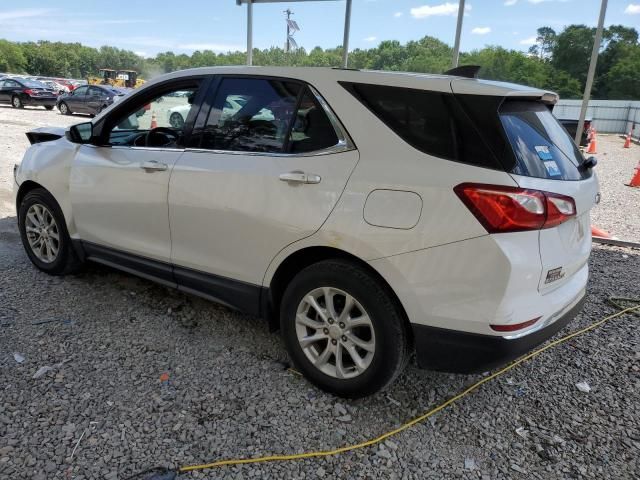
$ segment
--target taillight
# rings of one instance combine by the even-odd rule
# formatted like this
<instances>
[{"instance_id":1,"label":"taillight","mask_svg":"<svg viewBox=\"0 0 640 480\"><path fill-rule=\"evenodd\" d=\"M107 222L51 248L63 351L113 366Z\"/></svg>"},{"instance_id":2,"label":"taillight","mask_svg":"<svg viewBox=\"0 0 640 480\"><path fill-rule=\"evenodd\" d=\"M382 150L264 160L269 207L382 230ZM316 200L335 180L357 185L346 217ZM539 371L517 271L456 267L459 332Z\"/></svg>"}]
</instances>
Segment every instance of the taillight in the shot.
<instances>
[{"instance_id":1,"label":"taillight","mask_svg":"<svg viewBox=\"0 0 640 480\"><path fill-rule=\"evenodd\" d=\"M24 92L24 93L28 95L32 95L34 93L33 90L29 89L25 89Z\"/></svg>"},{"instance_id":2,"label":"taillight","mask_svg":"<svg viewBox=\"0 0 640 480\"><path fill-rule=\"evenodd\" d=\"M570 197L536 190L513 187L465 183L455 187L454 191L489 233L498 233L537 230L545 228L552 228L568 220L576 214L575 201Z\"/></svg>"},{"instance_id":3,"label":"taillight","mask_svg":"<svg viewBox=\"0 0 640 480\"><path fill-rule=\"evenodd\" d=\"M536 317L536 318L517 324L507 324L499 325L491 324L490 327L492 330L500 332L511 332L523 329L536 323L541 317Z\"/></svg>"}]
</instances>

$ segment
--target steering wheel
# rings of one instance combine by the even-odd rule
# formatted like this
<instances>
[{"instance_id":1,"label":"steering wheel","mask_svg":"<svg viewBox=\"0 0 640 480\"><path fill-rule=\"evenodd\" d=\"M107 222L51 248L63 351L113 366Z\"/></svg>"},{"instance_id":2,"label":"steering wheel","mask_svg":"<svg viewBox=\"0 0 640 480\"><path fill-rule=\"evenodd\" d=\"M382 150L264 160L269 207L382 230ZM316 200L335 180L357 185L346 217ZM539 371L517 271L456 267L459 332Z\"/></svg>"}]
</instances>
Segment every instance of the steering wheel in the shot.
<instances>
[{"instance_id":1,"label":"steering wheel","mask_svg":"<svg viewBox=\"0 0 640 480\"><path fill-rule=\"evenodd\" d=\"M149 142L153 135L163 135L169 137L169 141L161 145L156 145L161 147L177 141L181 135L173 129L166 127L157 127L150 130L144 135L144 146L150 146Z\"/></svg>"}]
</instances>

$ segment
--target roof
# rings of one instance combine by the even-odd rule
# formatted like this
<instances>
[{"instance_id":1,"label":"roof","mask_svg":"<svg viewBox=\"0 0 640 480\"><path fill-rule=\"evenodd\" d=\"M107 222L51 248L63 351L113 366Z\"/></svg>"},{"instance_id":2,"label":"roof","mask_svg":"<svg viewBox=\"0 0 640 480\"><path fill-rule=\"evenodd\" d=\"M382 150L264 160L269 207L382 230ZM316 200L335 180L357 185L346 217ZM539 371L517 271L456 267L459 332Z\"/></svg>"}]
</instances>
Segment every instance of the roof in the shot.
<instances>
[{"instance_id":1,"label":"roof","mask_svg":"<svg viewBox=\"0 0 640 480\"><path fill-rule=\"evenodd\" d=\"M387 71L347 69L323 67L270 67L248 66L226 66L222 67L203 67L177 71L157 77L146 84L152 85L165 79L176 78L198 75L231 74L242 75L260 75L298 79L313 85L317 83L326 81L368 83L418 89L457 93L502 96L517 96L540 97L551 92L532 87L509 83L439 74Z\"/></svg>"}]
</instances>

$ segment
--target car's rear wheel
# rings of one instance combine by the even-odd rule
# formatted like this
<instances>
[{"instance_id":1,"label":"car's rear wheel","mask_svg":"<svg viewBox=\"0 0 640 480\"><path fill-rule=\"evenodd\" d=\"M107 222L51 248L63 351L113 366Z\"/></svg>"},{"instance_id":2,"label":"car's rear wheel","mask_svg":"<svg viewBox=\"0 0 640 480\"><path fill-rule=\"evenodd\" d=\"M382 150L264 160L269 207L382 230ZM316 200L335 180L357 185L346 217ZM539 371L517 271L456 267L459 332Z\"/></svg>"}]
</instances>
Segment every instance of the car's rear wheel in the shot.
<instances>
[{"instance_id":1,"label":"car's rear wheel","mask_svg":"<svg viewBox=\"0 0 640 480\"><path fill-rule=\"evenodd\" d=\"M71 243L62 211L52 195L43 189L35 189L26 194L19 208L19 226L22 242L27 254L34 265L41 270L52 275L59 275L75 272L81 267L82 263L78 258Z\"/></svg>"},{"instance_id":2,"label":"car's rear wheel","mask_svg":"<svg viewBox=\"0 0 640 480\"><path fill-rule=\"evenodd\" d=\"M178 129L182 129L184 125L184 119L181 114L177 112L173 112L170 116L169 121L171 127Z\"/></svg>"},{"instance_id":3,"label":"car's rear wheel","mask_svg":"<svg viewBox=\"0 0 640 480\"><path fill-rule=\"evenodd\" d=\"M47 105L43 107L45 108L45 109L49 111L53 110L54 107L50 105Z\"/></svg>"},{"instance_id":4,"label":"car's rear wheel","mask_svg":"<svg viewBox=\"0 0 640 480\"><path fill-rule=\"evenodd\" d=\"M12 98L12 106L15 108L24 108L23 102L22 101L19 96L15 95Z\"/></svg>"},{"instance_id":5,"label":"car's rear wheel","mask_svg":"<svg viewBox=\"0 0 640 480\"><path fill-rule=\"evenodd\" d=\"M405 367L409 357L409 336L407 326L402 314L387 287L370 273L355 263L342 260L328 260L311 265L299 273L288 286L284 295L281 308L281 327L287 349L295 366L312 382L322 389L337 395L350 398L357 398L377 392L391 383Z\"/></svg>"},{"instance_id":6,"label":"car's rear wheel","mask_svg":"<svg viewBox=\"0 0 640 480\"><path fill-rule=\"evenodd\" d=\"M63 103L60 103L58 108L59 108L60 113L64 115L71 115L72 112L71 111L68 107L66 103L62 102Z\"/></svg>"}]
</instances>

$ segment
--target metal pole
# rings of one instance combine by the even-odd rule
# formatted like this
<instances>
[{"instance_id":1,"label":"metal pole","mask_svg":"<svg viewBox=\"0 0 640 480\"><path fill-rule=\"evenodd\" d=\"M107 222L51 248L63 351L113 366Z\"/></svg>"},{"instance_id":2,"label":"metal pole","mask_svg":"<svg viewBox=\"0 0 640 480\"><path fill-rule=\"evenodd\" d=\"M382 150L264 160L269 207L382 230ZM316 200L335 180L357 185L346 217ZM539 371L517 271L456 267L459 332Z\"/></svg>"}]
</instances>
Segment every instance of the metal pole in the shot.
<instances>
[{"instance_id":1,"label":"metal pole","mask_svg":"<svg viewBox=\"0 0 640 480\"><path fill-rule=\"evenodd\" d=\"M248 0L247 3L247 65L250 66L252 65L253 49L252 35L253 15L253 0Z\"/></svg>"},{"instance_id":2,"label":"metal pole","mask_svg":"<svg viewBox=\"0 0 640 480\"><path fill-rule=\"evenodd\" d=\"M458 66L459 58L459 50L460 46L461 30L462 26L465 7L465 0L460 0L459 3L456 32L454 47L453 52L452 67L454 68Z\"/></svg>"},{"instance_id":3,"label":"metal pole","mask_svg":"<svg viewBox=\"0 0 640 480\"><path fill-rule=\"evenodd\" d=\"M602 0L598 24L596 31L592 53L586 81L582 104L580 114L575 140L576 144L579 145L581 140L582 134L584 130L584 124L592 87L601 42L603 27L607 6L608 0Z\"/></svg>"},{"instance_id":4,"label":"metal pole","mask_svg":"<svg viewBox=\"0 0 640 480\"><path fill-rule=\"evenodd\" d=\"M343 51L343 68L348 68L348 56L349 44L350 28L351 14L352 0L346 0L345 21L344 28Z\"/></svg>"}]
</instances>

